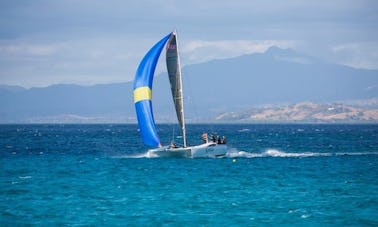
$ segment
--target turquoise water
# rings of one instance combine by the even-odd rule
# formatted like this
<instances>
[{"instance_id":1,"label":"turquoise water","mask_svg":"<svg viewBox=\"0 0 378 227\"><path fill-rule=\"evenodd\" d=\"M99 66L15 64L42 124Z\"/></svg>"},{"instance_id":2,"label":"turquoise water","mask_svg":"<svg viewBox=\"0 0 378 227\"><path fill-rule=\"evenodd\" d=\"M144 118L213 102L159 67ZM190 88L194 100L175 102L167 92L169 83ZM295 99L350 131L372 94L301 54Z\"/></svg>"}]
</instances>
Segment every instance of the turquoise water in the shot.
<instances>
[{"instance_id":1,"label":"turquoise water","mask_svg":"<svg viewBox=\"0 0 378 227\"><path fill-rule=\"evenodd\" d=\"M378 226L378 125L188 125L189 143L194 144L200 142L200 135L205 131L226 135L231 149L226 158L210 159L180 159L146 158L146 147L141 144L136 125L1 125L0 130L0 226L29 225L70 225L189 226L257 226L261 225L340 226ZM159 134L163 143L167 144L178 130L170 125L159 125Z\"/></svg>"}]
</instances>

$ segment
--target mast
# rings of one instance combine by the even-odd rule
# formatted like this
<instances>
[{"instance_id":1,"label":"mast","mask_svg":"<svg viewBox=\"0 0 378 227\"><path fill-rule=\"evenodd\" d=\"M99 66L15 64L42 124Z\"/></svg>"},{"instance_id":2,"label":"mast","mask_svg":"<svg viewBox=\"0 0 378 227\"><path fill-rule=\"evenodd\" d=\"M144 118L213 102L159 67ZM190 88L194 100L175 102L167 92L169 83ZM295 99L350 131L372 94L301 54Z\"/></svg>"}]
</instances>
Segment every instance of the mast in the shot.
<instances>
[{"instance_id":1,"label":"mast","mask_svg":"<svg viewBox=\"0 0 378 227\"><path fill-rule=\"evenodd\" d=\"M185 147L187 146L185 120L184 115L183 96L182 83L181 68L178 48L177 35L176 31L173 31L168 42L166 53L166 59L168 74L170 82L173 99L175 105L176 113L181 128L183 140L183 146Z\"/></svg>"},{"instance_id":2,"label":"mast","mask_svg":"<svg viewBox=\"0 0 378 227\"><path fill-rule=\"evenodd\" d=\"M181 101L182 105L181 111L182 119L182 123L181 127L183 139L183 146L185 147L187 146L186 133L186 128L184 114L183 96L182 81L180 59L179 52L178 48L177 35L176 31L174 31L174 35L176 36L176 44L178 64L179 76L180 74L179 78L180 82L179 83L181 84L179 92L180 92Z\"/></svg>"}]
</instances>

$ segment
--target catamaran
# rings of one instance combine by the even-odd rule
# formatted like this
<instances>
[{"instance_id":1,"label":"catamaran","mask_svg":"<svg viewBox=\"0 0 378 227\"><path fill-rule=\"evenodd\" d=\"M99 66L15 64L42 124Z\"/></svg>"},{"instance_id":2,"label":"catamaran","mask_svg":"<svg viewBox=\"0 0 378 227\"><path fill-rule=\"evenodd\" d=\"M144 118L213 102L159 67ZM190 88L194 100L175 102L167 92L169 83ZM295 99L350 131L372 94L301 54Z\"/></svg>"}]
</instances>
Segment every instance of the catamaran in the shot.
<instances>
[{"instance_id":1,"label":"catamaran","mask_svg":"<svg viewBox=\"0 0 378 227\"><path fill-rule=\"evenodd\" d=\"M133 86L133 93L136 112L140 133L144 144L153 148L147 151L159 157L178 157L195 158L218 157L222 157L226 155L228 149L226 143L207 139L206 135L203 144L192 146L188 146L187 142L186 129L184 114L183 96L181 70L178 48L177 35L176 30L167 35L155 44L147 53L143 58L138 66ZM162 146L158 135L153 113L152 108L152 86L156 65L160 55L166 45L166 64L175 108L178 121L181 128L182 138L182 146L178 146L171 144L166 146Z\"/></svg>"}]
</instances>

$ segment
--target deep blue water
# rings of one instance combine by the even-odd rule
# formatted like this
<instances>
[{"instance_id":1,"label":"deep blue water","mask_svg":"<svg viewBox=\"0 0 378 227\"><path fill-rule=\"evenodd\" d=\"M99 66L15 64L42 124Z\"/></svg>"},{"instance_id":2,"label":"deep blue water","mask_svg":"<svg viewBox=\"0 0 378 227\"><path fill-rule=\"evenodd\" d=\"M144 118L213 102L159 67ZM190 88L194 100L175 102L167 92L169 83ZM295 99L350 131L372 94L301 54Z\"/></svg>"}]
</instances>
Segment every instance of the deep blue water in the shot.
<instances>
[{"instance_id":1,"label":"deep blue water","mask_svg":"<svg viewBox=\"0 0 378 227\"><path fill-rule=\"evenodd\" d=\"M229 145L233 147L227 158L215 159L180 159L146 158L146 147L141 144L136 125L0 125L0 226L29 225L69 225L190 226L257 226L261 225L340 226L378 226L378 125L188 125L189 143L195 144L200 142L200 136L203 131L214 132L227 136ZM171 125L159 125L159 134L164 145L179 131Z\"/></svg>"}]
</instances>

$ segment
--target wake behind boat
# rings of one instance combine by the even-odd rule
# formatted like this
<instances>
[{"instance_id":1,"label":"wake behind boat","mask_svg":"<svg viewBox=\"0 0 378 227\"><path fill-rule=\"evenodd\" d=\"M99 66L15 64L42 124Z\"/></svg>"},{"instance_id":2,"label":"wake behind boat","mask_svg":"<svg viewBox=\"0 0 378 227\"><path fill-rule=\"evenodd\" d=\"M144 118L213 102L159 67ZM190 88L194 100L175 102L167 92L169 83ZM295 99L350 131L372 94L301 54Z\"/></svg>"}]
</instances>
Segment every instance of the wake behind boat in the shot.
<instances>
[{"instance_id":1,"label":"wake behind boat","mask_svg":"<svg viewBox=\"0 0 378 227\"><path fill-rule=\"evenodd\" d=\"M181 69L178 49L177 36L176 32L172 32L159 41L149 50L140 63L137 70L134 82L134 100L138 123L142 139L145 144L153 148L148 151L161 157L183 157L194 158L217 157L221 157L226 155L228 149L224 139L222 142L213 140L209 141L203 137L204 143L196 146L188 146L186 136L186 127L184 115L183 95L182 86ZM174 101L177 118L181 129L183 143L183 147L178 147L173 144L166 146L161 145L157 132L152 109L152 87L154 74L157 62L165 45L166 47L166 62L173 100Z\"/></svg>"}]
</instances>

